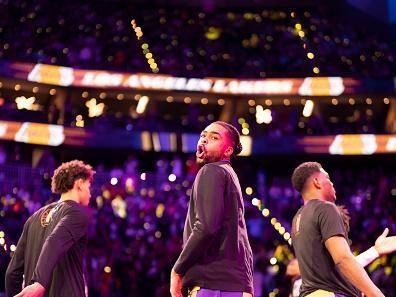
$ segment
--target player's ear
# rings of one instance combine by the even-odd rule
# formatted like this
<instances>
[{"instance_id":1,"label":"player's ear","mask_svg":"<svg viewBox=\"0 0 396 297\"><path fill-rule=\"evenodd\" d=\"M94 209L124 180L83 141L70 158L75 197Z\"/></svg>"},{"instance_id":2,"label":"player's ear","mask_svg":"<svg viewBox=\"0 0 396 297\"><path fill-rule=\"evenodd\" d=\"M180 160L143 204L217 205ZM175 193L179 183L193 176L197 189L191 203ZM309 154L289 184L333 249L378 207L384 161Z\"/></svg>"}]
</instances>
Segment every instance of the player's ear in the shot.
<instances>
[{"instance_id":1,"label":"player's ear","mask_svg":"<svg viewBox=\"0 0 396 297\"><path fill-rule=\"evenodd\" d=\"M316 176L317 177L313 177L312 182L314 186L318 189L322 188L321 187L321 183L318 177Z\"/></svg>"},{"instance_id":2,"label":"player's ear","mask_svg":"<svg viewBox=\"0 0 396 297\"><path fill-rule=\"evenodd\" d=\"M77 190L80 190L82 186L83 180L81 179L77 179L76 181L75 179L74 186L73 188Z\"/></svg>"},{"instance_id":3,"label":"player's ear","mask_svg":"<svg viewBox=\"0 0 396 297\"><path fill-rule=\"evenodd\" d=\"M225 150L224 155L228 158L230 158L234 151L233 147L231 146L230 146Z\"/></svg>"}]
</instances>

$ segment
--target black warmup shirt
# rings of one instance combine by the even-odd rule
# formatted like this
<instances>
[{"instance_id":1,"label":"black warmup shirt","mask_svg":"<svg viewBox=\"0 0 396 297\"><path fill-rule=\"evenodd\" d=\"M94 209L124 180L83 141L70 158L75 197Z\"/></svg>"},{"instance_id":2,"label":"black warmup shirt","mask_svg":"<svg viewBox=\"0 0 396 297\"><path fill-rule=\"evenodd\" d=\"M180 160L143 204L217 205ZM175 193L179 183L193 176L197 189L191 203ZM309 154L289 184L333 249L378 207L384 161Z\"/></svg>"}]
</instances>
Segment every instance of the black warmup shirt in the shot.
<instances>
[{"instance_id":1,"label":"black warmup shirt","mask_svg":"<svg viewBox=\"0 0 396 297\"><path fill-rule=\"evenodd\" d=\"M252 276L253 266L253 259L244 218L244 208L241 190L238 178L228 161L222 161L204 165L199 171L193 185L190 199L188 212L184 229L183 242L183 250L174 266L174 270L179 274L183 275L183 291L194 286L198 286L209 289L226 291L253 292Z\"/></svg>"},{"instance_id":2,"label":"black warmup shirt","mask_svg":"<svg viewBox=\"0 0 396 297\"><path fill-rule=\"evenodd\" d=\"M53 203L42 208L32 215L27 221L24 226L23 232L18 242L16 250L9 264L6 274L6 297L14 296L22 290L23 276L24 274L25 286L38 282L46 288L45 296L50 297L85 297L82 262L83 260L83 255L87 241L87 231L88 221L87 208L74 201L68 200L61 202Z\"/></svg>"},{"instance_id":3,"label":"black warmup shirt","mask_svg":"<svg viewBox=\"0 0 396 297\"><path fill-rule=\"evenodd\" d=\"M300 268L302 279L302 284L300 294L301 297L305 296L314 291L320 289L347 296L360 297L361 295L357 289L348 281L342 275L338 270L330 254L325 246L325 241L331 237L336 236L343 236L348 242L348 238L341 215L337 207L334 203L317 200L311 200L301 208L298 211L293 220L292 233L292 239L293 245Z\"/></svg>"}]
</instances>

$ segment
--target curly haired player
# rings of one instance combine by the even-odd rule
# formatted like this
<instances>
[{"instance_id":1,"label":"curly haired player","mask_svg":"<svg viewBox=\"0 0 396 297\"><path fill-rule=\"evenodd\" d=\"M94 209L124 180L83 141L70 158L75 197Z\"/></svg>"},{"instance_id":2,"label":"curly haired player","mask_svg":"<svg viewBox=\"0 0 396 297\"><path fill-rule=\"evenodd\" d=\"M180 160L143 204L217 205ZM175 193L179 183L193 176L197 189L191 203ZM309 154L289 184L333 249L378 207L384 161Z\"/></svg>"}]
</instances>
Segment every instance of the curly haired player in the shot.
<instances>
[{"instance_id":1,"label":"curly haired player","mask_svg":"<svg viewBox=\"0 0 396 297\"><path fill-rule=\"evenodd\" d=\"M78 160L74 160L63 164L55 170L52 180L52 191L61 195L60 200L43 207L33 214L24 225L23 232L19 240L14 254L6 271L6 297L39 297L43 296L54 297L82 297L86 296L82 265L84 252L87 240L87 229L89 221L86 207L90 199L90 187L94 172L91 167Z\"/></svg>"}]
</instances>

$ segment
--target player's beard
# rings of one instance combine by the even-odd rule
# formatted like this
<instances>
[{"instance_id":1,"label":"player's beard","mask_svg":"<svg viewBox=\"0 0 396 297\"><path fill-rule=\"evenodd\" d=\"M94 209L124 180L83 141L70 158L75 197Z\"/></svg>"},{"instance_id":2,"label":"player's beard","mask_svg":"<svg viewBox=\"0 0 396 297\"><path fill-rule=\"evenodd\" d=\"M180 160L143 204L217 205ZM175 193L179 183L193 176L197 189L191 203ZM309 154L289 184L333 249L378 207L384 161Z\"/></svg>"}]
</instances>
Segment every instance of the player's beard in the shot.
<instances>
[{"instance_id":1,"label":"player's beard","mask_svg":"<svg viewBox=\"0 0 396 297\"><path fill-rule=\"evenodd\" d=\"M204 166L206 164L220 161L222 159L221 155L222 154L218 152L218 153L211 155L208 156L206 153L203 157L204 158L198 158L197 156L196 161L199 168L200 168Z\"/></svg>"}]
</instances>

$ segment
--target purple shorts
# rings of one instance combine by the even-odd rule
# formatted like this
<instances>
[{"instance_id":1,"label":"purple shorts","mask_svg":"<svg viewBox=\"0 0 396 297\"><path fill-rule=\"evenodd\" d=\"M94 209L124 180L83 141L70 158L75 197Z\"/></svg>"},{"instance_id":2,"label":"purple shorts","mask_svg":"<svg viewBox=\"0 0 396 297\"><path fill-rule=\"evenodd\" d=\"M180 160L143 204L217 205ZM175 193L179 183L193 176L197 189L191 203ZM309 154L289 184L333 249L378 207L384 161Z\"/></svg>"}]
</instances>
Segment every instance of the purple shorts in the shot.
<instances>
[{"instance_id":1,"label":"purple shorts","mask_svg":"<svg viewBox=\"0 0 396 297\"><path fill-rule=\"evenodd\" d=\"M226 291L214 290L202 288L198 289L200 290L193 290L189 295L189 297L243 297L247 296L246 297L252 296L251 294L240 292L234 292Z\"/></svg>"}]
</instances>

